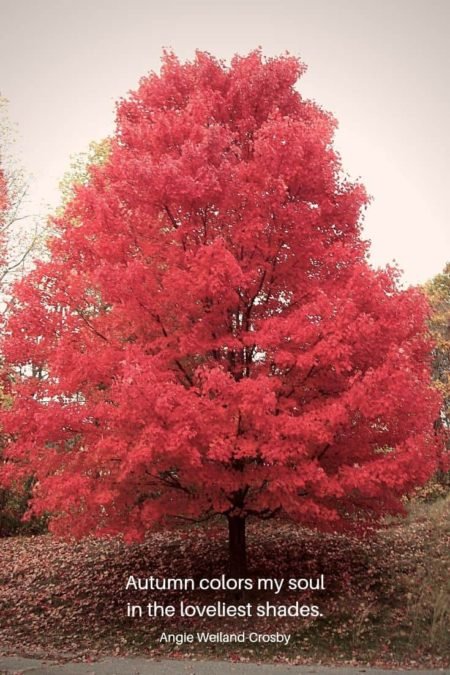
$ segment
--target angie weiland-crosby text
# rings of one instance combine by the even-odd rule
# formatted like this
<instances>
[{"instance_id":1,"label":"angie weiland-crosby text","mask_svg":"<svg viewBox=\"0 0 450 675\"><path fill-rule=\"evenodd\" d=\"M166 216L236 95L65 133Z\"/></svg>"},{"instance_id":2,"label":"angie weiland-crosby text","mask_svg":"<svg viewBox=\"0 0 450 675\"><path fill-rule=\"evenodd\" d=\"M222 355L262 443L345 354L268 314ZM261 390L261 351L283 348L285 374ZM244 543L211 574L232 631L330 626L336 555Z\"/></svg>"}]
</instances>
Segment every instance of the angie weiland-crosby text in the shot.
<instances>
[{"instance_id":1,"label":"angie weiland-crosby text","mask_svg":"<svg viewBox=\"0 0 450 675\"><path fill-rule=\"evenodd\" d=\"M197 642L226 643L241 643L245 642L256 643L274 643L288 645L292 635L280 632L272 633L262 633L242 631L235 633L216 632L218 633L206 632L188 633L184 632L180 633L169 633L163 632L160 637L159 641L163 643L173 643L179 646L185 643L192 643L196 640Z\"/></svg>"}]
</instances>

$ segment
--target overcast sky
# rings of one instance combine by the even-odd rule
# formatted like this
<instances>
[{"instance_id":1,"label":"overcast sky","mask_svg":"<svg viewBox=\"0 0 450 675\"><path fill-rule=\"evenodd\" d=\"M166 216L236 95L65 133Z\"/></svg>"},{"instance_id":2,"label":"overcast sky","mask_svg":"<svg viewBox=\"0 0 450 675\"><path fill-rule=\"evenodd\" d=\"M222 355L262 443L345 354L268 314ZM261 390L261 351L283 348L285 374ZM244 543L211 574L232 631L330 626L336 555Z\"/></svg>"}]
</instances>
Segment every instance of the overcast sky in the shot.
<instances>
[{"instance_id":1,"label":"overcast sky","mask_svg":"<svg viewBox=\"0 0 450 675\"><path fill-rule=\"evenodd\" d=\"M114 131L114 102L136 86L141 76L159 68L162 47L171 47L181 59L191 59L197 47L227 60L235 53L244 54L260 45L268 56L288 51L306 62L309 69L298 85L301 92L332 112L340 122L335 141L346 171L353 177L361 177L373 199L365 221L365 236L372 241L371 261L378 266L397 260L407 283L420 283L438 273L450 257L450 0L149 0L0 0L0 92L9 99L9 116L18 127L20 138L17 148L24 168L34 176L30 189L31 210L58 205L58 182L70 165L70 156L86 150L91 140L99 140Z\"/></svg>"}]
</instances>

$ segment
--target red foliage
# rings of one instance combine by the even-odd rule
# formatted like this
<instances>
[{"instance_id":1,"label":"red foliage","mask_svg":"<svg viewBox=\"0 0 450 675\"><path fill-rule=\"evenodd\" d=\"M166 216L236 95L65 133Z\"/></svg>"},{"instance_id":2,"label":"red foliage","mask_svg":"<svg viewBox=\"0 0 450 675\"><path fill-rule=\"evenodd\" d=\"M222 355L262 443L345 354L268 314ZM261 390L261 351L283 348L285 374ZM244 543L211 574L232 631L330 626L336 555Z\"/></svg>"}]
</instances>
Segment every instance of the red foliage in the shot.
<instances>
[{"instance_id":1,"label":"red foliage","mask_svg":"<svg viewBox=\"0 0 450 675\"><path fill-rule=\"evenodd\" d=\"M11 363L28 367L16 383L13 409L5 415L4 426L17 440L9 447L10 469L32 471L37 477L32 512L52 511L54 531L104 534L124 531L129 540L138 538L156 522L172 515L196 517L213 513L267 517L282 511L302 523L339 525L367 512L372 518L401 509L400 497L434 473L437 450L432 424L439 412L439 397L430 384L426 301L416 289L398 290L395 270L372 271L366 260L367 245L360 237L361 211L369 201L362 186L343 180L339 159L332 147L335 119L293 89L304 66L292 56L263 60L259 52L233 59L229 68L204 52L185 65L166 53L160 77L152 73L117 109L117 128L108 162L92 169L88 184L80 187L56 224L60 233L50 243L50 261L43 262L16 287L17 305L3 350Z\"/></svg>"}]
</instances>

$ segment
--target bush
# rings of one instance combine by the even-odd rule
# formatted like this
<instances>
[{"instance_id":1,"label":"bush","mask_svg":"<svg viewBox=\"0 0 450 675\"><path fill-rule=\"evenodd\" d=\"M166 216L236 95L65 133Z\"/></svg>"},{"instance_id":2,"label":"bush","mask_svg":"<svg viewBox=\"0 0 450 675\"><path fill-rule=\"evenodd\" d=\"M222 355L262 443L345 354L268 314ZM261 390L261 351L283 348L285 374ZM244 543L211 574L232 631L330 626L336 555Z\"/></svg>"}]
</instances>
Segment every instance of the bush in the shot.
<instances>
[{"instance_id":1,"label":"bush","mask_svg":"<svg viewBox=\"0 0 450 675\"><path fill-rule=\"evenodd\" d=\"M408 594L408 612L411 628L410 640L413 644L443 653L450 653L450 632L447 628L450 624L450 578L448 574L448 559L450 536L450 494L430 505L417 503L412 505L409 516L417 520L422 520L427 523L428 533L426 544L428 551L426 558L426 564L419 566Z\"/></svg>"},{"instance_id":2,"label":"bush","mask_svg":"<svg viewBox=\"0 0 450 675\"><path fill-rule=\"evenodd\" d=\"M12 489L4 488L0 488L0 537L4 537L18 535L26 535L41 534L47 531L47 517L33 517L24 521L23 517L27 509L28 501L31 495L31 491L33 483L33 479L31 478L26 481L24 485Z\"/></svg>"}]
</instances>

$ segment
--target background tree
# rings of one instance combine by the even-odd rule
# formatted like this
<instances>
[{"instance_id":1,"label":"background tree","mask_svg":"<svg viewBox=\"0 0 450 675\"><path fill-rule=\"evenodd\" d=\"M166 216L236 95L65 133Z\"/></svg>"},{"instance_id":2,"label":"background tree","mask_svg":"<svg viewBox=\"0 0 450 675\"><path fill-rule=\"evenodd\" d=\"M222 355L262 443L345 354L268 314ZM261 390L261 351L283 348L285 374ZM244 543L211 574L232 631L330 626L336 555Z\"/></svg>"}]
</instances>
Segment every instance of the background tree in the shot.
<instances>
[{"instance_id":1,"label":"background tree","mask_svg":"<svg viewBox=\"0 0 450 675\"><path fill-rule=\"evenodd\" d=\"M430 320L430 328L435 341L433 353L433 378L437 383L443 398L443 407L441 419L445 429L450 430L450 264L447 264L442 272L425 285L424 289L429 299L432 309Z\"/></svg>"},{"instance_id":2,"label":"background tree","mask_svg":"<svg viewBox=\"0 0 450 675\"><path fill-rule=\"evenodd\" d=\"M50 257L16 286L16 308L10 319L4 353L17 368L31 363L36 376L16 379L13 409L4 415L6 428L16 436L8 451L8 475L32 470L37 477L31 513L52 512L52 530L76 535L124 533L128 540L138 539L157 522L223 515L228 520L232 574L245 574L245 521L250 516L267 519L282 513L306 525L323 527L356 526L402 510L401 496L426 480L435 470L438 447L432 426L439 409L439 395L430 385L429 344L426 331L427 301L418 290L399 291L395 269L372 271L366 260L367 245L360 238L361 213L368 201L363 187L343 179L339 158L332 146L335 120L314 103L303 99L293 86L305 67L293 56L264 60L258 51L233 59L229 68L206 53L197 53L195 62L182 64L171 54L165 55L160 76L151 73L117 109L117 128L104 164L94 167L55 222L57 234L50 243Z\"/></svg>"},{"instance_id":3,"label":"background tree","mask_svg":"<svg viewBox=\"0 0 450 675\"><path fill-rule=\"evenodd\" d=\"M61 212L67 204L75 195L77 186L85 185L89 182L90 176L90 169L95 166L100 166L106 162L110 151L110 141L107 137L98 142L94 141L90 143L87 151L76 154L72 159L70 168L63 177L59 185L61 196Z\"/></svg>"},{"instance_id":4,"label":"background tree","mask_svg":"<svg viewBox=\"0 0 450 675\"><path fill-rule=\"evenodd\" d=\"M0 275L2 303L9 295L8 290L11 283L19 276L25 272L26 264L31 261L32 254L37 253L44 238L44 229L36 214L30 213L27 202L27 194L28 188L26 176L14 156L13 148L16 140L15 130L8 117L8 101L0 95L0 165L2 185L0 187L3 197L2 214L0 222L1 264Z\"/></svg>"},{"instance_id":5,"label":"background tree","mask_svg":"<svg viewBox=\"0 0 450 675\"><path fill-rule=\"evenodd\" d=\"M36 223L29 228L31 215L24 213L27 189L24 175L13 158L12 148L14 140L14 131L7 116L7 101L0 98L0 146L5 162L6 170L0 169L0 236L1 268L0 272L2 301L4 305L4 321L11 301L10 290L11 283L24 272L26 265L32 265L32 256L46 257L45 240L50 234L48 228ZM47 517L33 517L22 523L22 517L26 511L35 479L33 475L22 475L13 484L0 490L0 536L10 536L16 534L36 534L46 529ZM89 178L89 166L98 165L104 162L108 152L108 138L98 142L91 143L87 152L80 153L72 159L70 168L64 176L60 184L61 196L61 209L73 197L75 186L84 184ZM10 381L15 375L7 363L3 363L1 374L1 405L7 408L11 405ZM2 447L9 441L4 435L0 443ZM43 376L39 369L34 369L34 376ZM23 369L25 376L29 370L26 365Z\"/></svg>"},{"instance_id":6,"label":"background tree","mask_svg":"<svg viewBox=\"0 0 450 675\"><path fill-rule=\"evenodd\" d=\"M436 276L423 287L428 297L431 307L431 314L429 324L434 341L432 368L433 378L442 396L442 408L437 422L442 426L448 451L450 444L450 264L447 264L442 272ZM434 482L424 490L424 496L433 497L442 495L450 489L450 455L447 451L442 457Z\"/></svg>"},{"instance_id":7,"label":"background tree","mask_svg":"<svg viewBox=\"0 0 450 675\"><path fill-rule=\"evenodd\" d=\"M16 135L7 113L7 100L0 96L0 329L3 333L6 316L11 298L10 291L11 283L23 274L32 254L37 253L40 240L38 222L33 223L31 214L27 213L26 195L27 191L27 184L24 173L15 159L13 149ZM0 488L0 536L10 535L20 532L38 532L44 527L44 520L39 518L31 518L30 523L24 524L20 521L27 508L33 477L29 475L15 482L7 488ZM11 370L2 357L0 368L0 406L4 408L11 406L10 384ZM8 441L7 436L1 431L0 440L0 464L4 461L2 450Z\"/></svg>"},{"instance_id":8,"label":"background tree","mask_svg":"<svg viewBox=\"0 0 450 675\"><path fill-rule=\"evenodd\" d=\"M8 199L7 182L4 173L0 166L0 223L2 226L6 217L6 213L8 208Z\"/></svg>"}]
</instances>

